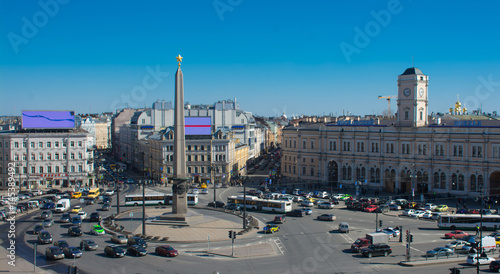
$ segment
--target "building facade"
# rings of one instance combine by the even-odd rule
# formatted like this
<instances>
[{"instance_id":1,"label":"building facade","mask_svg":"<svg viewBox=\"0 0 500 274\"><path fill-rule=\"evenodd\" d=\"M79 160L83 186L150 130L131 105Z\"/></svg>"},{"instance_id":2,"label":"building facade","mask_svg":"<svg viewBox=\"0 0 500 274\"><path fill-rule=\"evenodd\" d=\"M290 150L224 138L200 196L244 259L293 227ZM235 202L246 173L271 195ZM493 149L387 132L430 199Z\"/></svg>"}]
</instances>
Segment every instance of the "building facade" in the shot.
<instances>
[{"instance_id":1,"label":"building facade","mask_svg":"<svg viewBox=\"0 0 500 274\"><path fill-rule=\"evenodd\" d=\"M16 169L14 177L16 185L19 189L53 188L90 186L94 185L94 176L93 161L94 151L91 145L94 142L92 137L86 132L77 130L66 132L12 133L0 133L0 188L6 189L8 178L7 170L9 163L15 164Z\"/></svg>"},{"instance_id":2,"label":"building facade","mask_svg":"<svg viewBox=\"0 0 500 274\"><path fill-rule=\"evenodd\" d=\"M337 121L337 123L287 127L283 131L282 156L282 174L290 179L320 182L340 191L340 185L382 190L394 193L404 193L416 195L432 193L479 196L482 192L486 195L496 196L500 194L500 121L485 118L481 116L450 116L445 119L439 119L438 123L430 124L427 112L428 94L428 76L424 75L419 69L411 68L398 77L398 110L397 121L364 120L360 121Z\"/></svg>"}]
</instances>

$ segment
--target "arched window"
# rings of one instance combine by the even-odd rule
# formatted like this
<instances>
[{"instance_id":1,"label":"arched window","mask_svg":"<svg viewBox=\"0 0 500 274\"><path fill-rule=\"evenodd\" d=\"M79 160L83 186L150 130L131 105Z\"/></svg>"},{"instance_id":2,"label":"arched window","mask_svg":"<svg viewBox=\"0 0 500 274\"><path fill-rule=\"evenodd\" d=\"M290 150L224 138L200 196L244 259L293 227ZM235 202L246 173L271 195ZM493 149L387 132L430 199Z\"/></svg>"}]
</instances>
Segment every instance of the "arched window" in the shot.
<instances>
[{"instance_id":1,"label":"arched window","mask_svg":"<svg viewBox=\"0 0 500 274\"><path fill-rule=\"evenodd\" d=\"M465 181L464 178L465 178L463 174L459 174L458 177L458 190L462 190L461 191L465 190L464 181Z\"/></svg>"},{"instance_id":2,"label":"arched window","mask_svg":"<svg viewBox=\"0 0 500 274\"><path fill-rule=\"evenodd\" d=\"M342 180L347 180L347 167L345 166L343 166L342 171Z\"/></svg>"},{"instance_id":3,"label":"arched window","mask_svg":"<svg viewBox=\"0 0 500 274\"><path fill-rule=\"evenodd\" d=\"M472 174L470 177L470 190L473 191L477 191L477 178L475 174Z\"/></svg>"},{"instance_id":4,"label":"arched window","mask_svg":"<svg viewBox=\"0 0 500 274\"><path fill-rule=\"evenodd\" d=\"M346 179L351 180L352 180L352 168L350 166L346 169L348 169L348 177L347 175L348 178Z\"/></svg>"},{"instance_id":5,"label":"arched window","mask_svg":"<svg viewBox=\"0 0 500 274\"><path fill-rule=\"evenodd\" d=\"M439 189L440 187L440 177L438 172L435 172L434 175L433 184L433 188Z\"/></svg>"},{"instance_id":6,"label":"arched window","mask_svg":"<svg viewBox=\"0 0 500 274\"><path fill-rule=\"evenodd\" d=\"M372 167L370 170L370 182L372 182L372 183L376 181L375 168Z\"/></svg>"},{"instance_id":7,"label":"arched window","mask_svg":"<svg viewBox=\"0 0 500 274\"><path fill-rule=\"evenodd\" d=\"M454 173L452 174L451 185L451 190L457 190L458 188L458 178L456 173Z\"/></svg>"},{"instance_id":8,"label":"arched window","mask_svg":"<svg viewBox=\"0 0 500 274\"><path fill-rule=\"evenodd\" d=\"M366 168L365 167L361 167L361 179L363 179L363 181L366 177Z\"/></svg>"},{"instance_id":9,"label":"arched window","mask_svg":"<svg viewBox=\"0 0 500 274\"><path fill-rule=\"evenodd\" d=\"M310 176L314 176L314 169L315 168L311 167L310 172Z\"/></svg>"},{"instance_id":10,"label":"arched window","mask_svg":"<svg viewBox=\"0 0 500 274\"><path fill-rule=\"evenodd\" d=\"M375 174L376 179L375 181L376 183L380 183L381 181L381 173L380 168L376 168L376 176Z\"/></svg>"},{"instance_id":11,"label":"arched window","mask_svg":"<svg viewBox=\"0 0 500 274\"><path fill-rule=\"evenodd\" d=\"M443 189L446 189L446 176L444 172L442 173L441 174L440 184L442 186L439 188Z\"/></svg>"}]
</instances>

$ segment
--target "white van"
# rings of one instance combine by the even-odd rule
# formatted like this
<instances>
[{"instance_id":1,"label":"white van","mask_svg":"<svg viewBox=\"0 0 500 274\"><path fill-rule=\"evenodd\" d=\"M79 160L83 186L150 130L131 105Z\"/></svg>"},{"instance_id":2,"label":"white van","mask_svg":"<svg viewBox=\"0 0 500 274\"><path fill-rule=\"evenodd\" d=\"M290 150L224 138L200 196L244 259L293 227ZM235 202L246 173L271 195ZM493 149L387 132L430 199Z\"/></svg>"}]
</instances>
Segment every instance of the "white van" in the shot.
<instances>
[{"instance_id":1,"label":"white van","mask_svg":"<svg viewBox=\"0 0 500 274\"><path fill-rule=\"evenodd\" d=\"M339 225L339 232L344 233L349 233L349 224L345 222L341 222Z\"/></svg>"}]
</instances>

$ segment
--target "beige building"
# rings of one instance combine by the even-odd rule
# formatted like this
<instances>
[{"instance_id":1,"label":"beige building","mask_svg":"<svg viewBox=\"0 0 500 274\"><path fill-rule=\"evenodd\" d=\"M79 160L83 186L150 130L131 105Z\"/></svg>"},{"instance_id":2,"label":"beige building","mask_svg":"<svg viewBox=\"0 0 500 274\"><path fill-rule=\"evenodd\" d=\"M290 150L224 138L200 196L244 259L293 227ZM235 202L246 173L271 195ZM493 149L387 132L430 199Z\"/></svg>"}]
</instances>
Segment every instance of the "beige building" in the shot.
<instances>
[{"instance_id":1,"label":"beige building","mask_svg":"<svg viewBox=\"0 0 500 274\"><path fill-rule=\"evenodd\" d=\"M500 121L480 115L452 115L430 121L427 111L429 78L416 68L410 68L398 77L398 111L397 120L340 120L335 123L288 127L283 130L282 153L282 175L290 180L313 181L331 185L334 189L343 186L382 190L395 193L407 193L416 195L430 193L479 196L483 187L485 195L500 195Z\"/></svg>"}]
</instances>

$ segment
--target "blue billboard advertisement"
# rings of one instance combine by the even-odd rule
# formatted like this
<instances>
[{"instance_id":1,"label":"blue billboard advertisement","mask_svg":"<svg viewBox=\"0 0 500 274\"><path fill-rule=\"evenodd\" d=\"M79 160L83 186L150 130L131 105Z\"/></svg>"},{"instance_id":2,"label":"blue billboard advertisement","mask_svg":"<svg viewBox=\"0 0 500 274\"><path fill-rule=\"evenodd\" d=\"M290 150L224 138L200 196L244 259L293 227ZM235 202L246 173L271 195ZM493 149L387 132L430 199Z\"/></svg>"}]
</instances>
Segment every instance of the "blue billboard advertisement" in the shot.
<instances>
[{"instance_id":1,"label":"blue billboard advertisement","mask_svg":"<svg viewBox=\"0 0 500 274\"><path fill-rule=\"evenodd\" d=\"M71 129L75 128L75 118L74 111L22 111L22 128L25 129Z\"/></svg>"},{"instance_id":2,"label":"blue billboard advertisement","mask_svg":"<svg viewBox=\"0 0 500 274\"><path fill-rule=\"evenodd\" d=\"M211 117L185 117L185 135L211 135Z\"/></svg>"}]
</instances>

